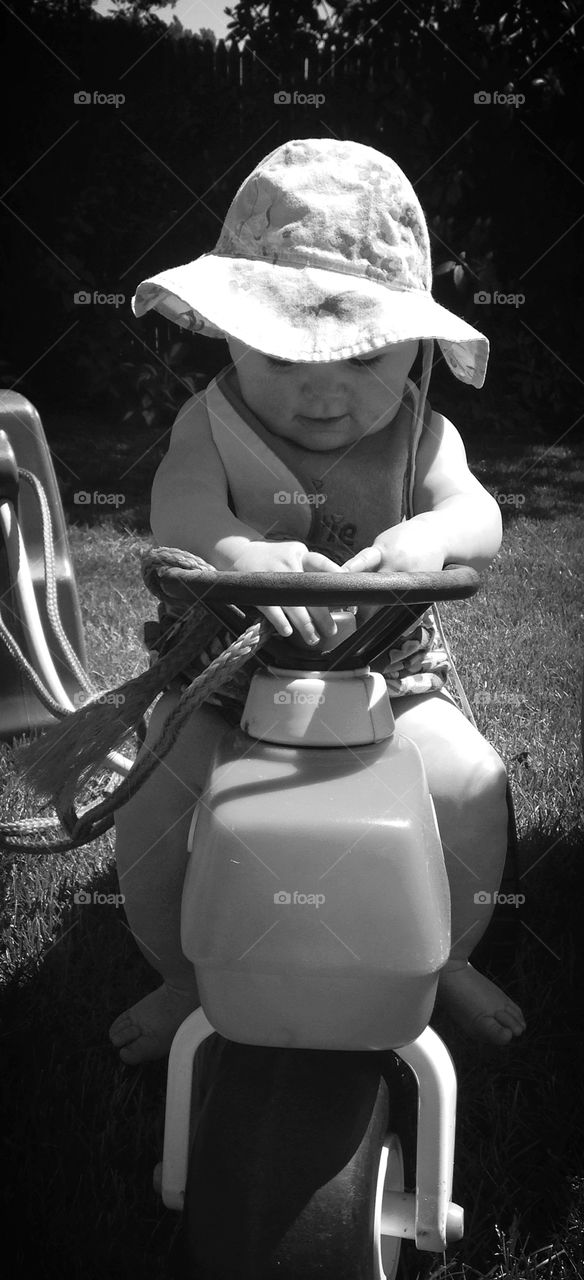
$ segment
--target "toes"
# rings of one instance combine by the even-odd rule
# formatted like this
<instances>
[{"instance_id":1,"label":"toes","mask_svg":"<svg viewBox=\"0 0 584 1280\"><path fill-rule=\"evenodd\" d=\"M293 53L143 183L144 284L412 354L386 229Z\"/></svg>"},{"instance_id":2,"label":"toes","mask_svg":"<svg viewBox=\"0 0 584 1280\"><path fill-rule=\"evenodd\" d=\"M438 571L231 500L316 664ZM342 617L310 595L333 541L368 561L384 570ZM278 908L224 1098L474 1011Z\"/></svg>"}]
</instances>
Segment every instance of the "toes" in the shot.
<instances>
[{"instance_id":1,"label":"toes","mask_svg":"<svg viewBox=\"0 0 584 1280\"><path fill-rule=\"evenodd\" d=\"M498 1021L496 1015L486 1014L479 1014L474 1020L473 1026L475 1035L484 1040L500 1044L506 1044L512 1039L513 1033L511 1029Z\"/></svg>"},{"instance_id":2,"label":"toes","mask_svg":"<svg viewBox=\"0 0 584 1280\"><path fill-rule=\"evenodd\" d=\"M526 1023L521 1011L516 1005L508 1005L496 1011L495 1016L500 1025L510 1030L512 1034L521 1035L526 1028Z\"/></svg>"},{"instance_id":3,"label":"toes","mask_svg":"<svg viewBox=\"0 0 584 1280\"><path fill-rule=\"evenodd\" d=\"M130 1015L126 1012L117 1017L111 1025L110 1029L110 1033L115 1033L124 1028L131 1022Z\"/></svg>"},{"instance_id":4,"label":"toes","mask_svg":"<svg viewBox=\"0 0 584 1280\"><path fill-rule=\"evenodd\" d=\"M138 1045L128 1045L120 1049L120 1059L127 1065L137 1066L146 1059L143 1050L139 1049Z\"/></svg>"},{"instance_id":5,"label":"toes","mask_svg":"<svg viewBox=\"0 0 584 1280\"><path fill-rule=\"evenodd\" d=\"M490 1015L486 1013L477 1016L474 1021L475 1033L484 1039L500 1044L507 1044L515 1037L521 1035L527 1027L520 1012L518 1018L511 1009L504 1007Z\"/></svg>"},{"instance_id":6,"label":"toes","mask_svg":"<svg viewBox=\"0 0 584 1280\"><path fill-rule=\"evenodd\" d=\"M142 1033L139 1027L128 1018L124 1017L119 1019L110 1027L109 1034L110 1039L115 1048L119 1048L131 1043L140 1037Z\"/></svg>"}]
</instances>

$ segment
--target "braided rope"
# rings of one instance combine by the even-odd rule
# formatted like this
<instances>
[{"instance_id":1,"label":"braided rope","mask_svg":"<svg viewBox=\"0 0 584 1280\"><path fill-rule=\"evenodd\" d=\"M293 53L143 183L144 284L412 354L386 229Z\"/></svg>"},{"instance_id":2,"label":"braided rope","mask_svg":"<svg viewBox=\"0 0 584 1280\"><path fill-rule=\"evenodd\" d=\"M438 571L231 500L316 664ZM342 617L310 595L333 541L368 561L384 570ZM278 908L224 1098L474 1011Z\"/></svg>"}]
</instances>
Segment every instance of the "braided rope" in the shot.
<instances>
[{"instance_id":1,"label":"braided rope","mask_svg":"<svg viewBox=\"0 0 584 1280\"><path fill-rule=\"evenodd\" d=\"M263 620L252 625L206 668L184 691L177 705L165 722L156 750L152 749L148 755L139 756L130 772L111 796L91 810L91 815L77 817L72 832L73 839L82 837L84 842L94 837L87 834L90 828L89 816L94 822L112 814L132 798L175 745L182 727L196 709L213 693L220 689L230 675L244 665L258 648L274 632L272 627L267 621Z\"/></svg>"},{"instance_id":2,"label":"braided rope","mask_svg":"<svg viewBox=\"0 0 584 1280\"><path fill-rule=\"evenodd\" d=\"M96 839L113 825L114 813L134 795L174 746L186 720L213 693L219 690L234 672L246 663L273 632L272 625L262 619L248 628L185 689L177 705L165 723L160 739L147 755L139 756L126 778L105 800L77 814L68 795L62 794L55 801L58 817L45 819L35 818L0 824L3 841L12 852L65 852ZM123 687L138 686L147 706L193 656L193 636L196 632L199 652L215 635L222 624L197 602L188 607L186 611L167 632L166 643L174 639L172 647L145 672ZM182 566L176 564L175 549L157 549L148 553L144 563L144 577L153 593L166 600L170 597L175 604L180 595L192 595L181 586L182 574L196 578L201 568L209 568L206 563L186 553L180 553ZM29 841L56 828L67 829L69 840L47 840L46 845L32 846ZM75 713L76 719L89 718L95 704L95 698ZM167 591L159 579L172 579L175 591Z\"/></svg>"}]
</instances>

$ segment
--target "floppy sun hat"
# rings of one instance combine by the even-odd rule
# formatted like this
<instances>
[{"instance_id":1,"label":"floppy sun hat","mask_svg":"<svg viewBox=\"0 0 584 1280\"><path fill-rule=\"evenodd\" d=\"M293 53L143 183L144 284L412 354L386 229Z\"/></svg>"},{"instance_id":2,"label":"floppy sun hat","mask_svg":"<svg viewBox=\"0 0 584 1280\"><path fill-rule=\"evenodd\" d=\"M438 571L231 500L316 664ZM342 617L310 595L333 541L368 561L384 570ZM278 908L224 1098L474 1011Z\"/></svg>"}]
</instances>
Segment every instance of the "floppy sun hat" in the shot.
<instances>
[{"instance_id":1,"label":"floppy sun hat","mask_svg":"<svg viewBox=\"0 0 584 1280\"><path fill-rule=\"evenodd\" d=\"M433 300L429 237L424 214L411 183L393 160L367 145L348 141L323 138L286 141L261 161L243 183L231 203L216 248L189 263L165 271L140 283L131 304L137 317L153 309L185 329L214 338L234 337L267 355L293 362L332 362L371 353L390 344L424 339L425 360L431 340L437 340L450 370L462 381L480 388L485 378L489 348L487 337Z\"/></svg>"}]
</instances>

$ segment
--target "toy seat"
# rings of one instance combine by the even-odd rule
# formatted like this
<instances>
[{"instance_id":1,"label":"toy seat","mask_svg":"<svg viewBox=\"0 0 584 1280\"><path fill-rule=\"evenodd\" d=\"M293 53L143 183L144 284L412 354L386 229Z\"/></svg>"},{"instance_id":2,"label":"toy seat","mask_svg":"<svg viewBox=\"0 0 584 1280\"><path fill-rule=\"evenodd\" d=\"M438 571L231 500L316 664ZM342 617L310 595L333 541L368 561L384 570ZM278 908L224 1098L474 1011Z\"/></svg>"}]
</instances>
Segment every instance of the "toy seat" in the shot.
<instances>
[{"instance_id":1,"label":"toy seat","mask_svg":"<svg viewBox=\"0 0 584 1280\"><path fill-rule=\"evenodd\" d=\"M0 617L43 682L47 685L47 673L41 669L39 650L46 646L62 687L73 702L80 685L67 664L49 621L44 574L43 535L41 510L33 487L17 474L19 467L34 474L45 489L52 522L58 607L67 637L84 669L86 661L81 615L61 499L49 449L40 417L34 406L23 395L5 390L0 397L0 509L4 518L0 521ZM0 739L11 740L14 736L55 724L55 718L38 698L27 677L0 642ZM38 610L41 627L33 615L27 618L24 603L27 581ZM7 540L6 527L12 530Z\"/></svg>"}]
</instances>

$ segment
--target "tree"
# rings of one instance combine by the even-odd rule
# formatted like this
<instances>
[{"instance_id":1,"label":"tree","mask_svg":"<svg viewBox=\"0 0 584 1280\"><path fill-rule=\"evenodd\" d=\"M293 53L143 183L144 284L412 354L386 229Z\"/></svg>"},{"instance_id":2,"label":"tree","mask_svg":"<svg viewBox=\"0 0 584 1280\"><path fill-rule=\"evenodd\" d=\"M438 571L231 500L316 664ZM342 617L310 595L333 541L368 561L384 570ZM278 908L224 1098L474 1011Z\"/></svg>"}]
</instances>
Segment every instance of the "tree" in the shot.
<instances>
[{"instance_id":1,"label":"tree","mask_svg":"<svg viewBox=\"0 0 584 1280\"><path fill-rule=\"evenodd\" d=\"M321 40L328 27L327 20L320 16L318 0L262 0L258 3L253 3L248 0L242 0L233 7L225 10L231 20L228 24L228 30L231 38L239 42L249 41L256 50L263 46L279 47L284 50L297 45L299 40L306 42L307 38L312 41Z\"/></svg>"},{"instance_id":2,"label":"tree","mask_svg":"<svg viewBox=\"0 0 584 1280\"><path fill-rule=\"evenodd\" d=\"M175 7L177 0L112 0L117 12L124 16L140 19L150 16L151 10L160 8Z\"/></svg>"},{"instance_id":3,"label":"tree","mask_svg":"<svg viewBox=\"0 0 584 1280\"><path fill-rule=\"evenodd\" d=\"M440 45L445 59L459 56L462 65L469 60L479 60L488 66L496 56L516 75L537 64L537 78L551 77L551 84L557 68L575 64L584 47L584 24L579 0L558 0L554 5L544 0L459 0L418 0L415 6L399 2L389 5L385 0L264 0L242 0L226 11L231 20L228 25L231 37L259 52L289 55L320 43L329 35L354 46L395 47L421 61L428 56L427 50L435 44L434 55L438 56Z\"/></svg>"},{"instance_id":4,"label":"tree","mask_svg":"<svg viewBox=\"0 0 584 1280\"><path fill-rule=\"evenodd\" d=\"M94 7L96 0L19 0L14 9L21 18L48 16L54 18L60 18L73 22L81 17L95 12ZM107 16L118 16L143 18L149 16L151 10L175 5L177 0L112 0L116 10Z\"/></svg>"}]
</instances>

